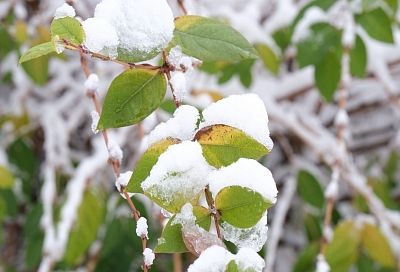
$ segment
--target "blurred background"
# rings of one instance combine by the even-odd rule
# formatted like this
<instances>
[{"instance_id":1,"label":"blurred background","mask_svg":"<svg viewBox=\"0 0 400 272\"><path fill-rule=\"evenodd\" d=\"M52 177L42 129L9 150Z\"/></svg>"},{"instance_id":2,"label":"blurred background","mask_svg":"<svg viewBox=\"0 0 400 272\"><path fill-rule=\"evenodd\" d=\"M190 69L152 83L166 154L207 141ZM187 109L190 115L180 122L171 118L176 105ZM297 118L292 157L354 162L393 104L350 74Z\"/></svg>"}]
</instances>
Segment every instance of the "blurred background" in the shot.
<instances>
[{"instance_id":1,"label":"blurred background","mask_svg":"<svg viewBox=\"0 0 400 272\"><path fill-rule=\"evenodd\" d=\"M188 94L183 102L201 108L230 94L251 92L259 95L265 103L270 120L270 131L275 144L273 151L261 161L272 171L279 189L278 203L268 213L269 228L268 241L260 254L266 258L266 271L314 271L321 243L327 247L325 256L333 271L400 271L400 161L400 68L399 25L400 13L397 0L313 0L183 0L189 13L218 18L232 25L256 46L261 58L237 63L205 63L187 79ZM101 135L92 133L90 113L95 109L83 90L85 78L77 52L46 56L18 65L20 54L32 46L50 40L49 26L55 10L65 2L61 0L0 0L0 271L36 271L49 253L49 248L61 252L52 261L53 269L59 271L140 271L142 248L128 207L115 188L112 167L107 163L108 154ZM142 141L157 124L168 119L175 108L169 92L161 107L139 125L112 130L109 135L123 148L122 172L132 170L143 149ZM141 213L149 219L149 247L154 248L162 229L160 210L144 197L136 195L133 200ZM123 70L115 63L89 59L90 67L100 78L99 97L103 98L112 79ZM151 271L180 271L179 262L184 270L195 258L189 254L180 255L158 255ZM79 17L85 19L92 16L98 0L67 1L74 6ZM337 181L339 185L338 194L330 195L325 188ZM175 16L182 15L176 0L169 0ZM332 220L324 223L326 209L332 207ZM55 231L58 240L52 240Z\"/></svg>"}]
</instances>

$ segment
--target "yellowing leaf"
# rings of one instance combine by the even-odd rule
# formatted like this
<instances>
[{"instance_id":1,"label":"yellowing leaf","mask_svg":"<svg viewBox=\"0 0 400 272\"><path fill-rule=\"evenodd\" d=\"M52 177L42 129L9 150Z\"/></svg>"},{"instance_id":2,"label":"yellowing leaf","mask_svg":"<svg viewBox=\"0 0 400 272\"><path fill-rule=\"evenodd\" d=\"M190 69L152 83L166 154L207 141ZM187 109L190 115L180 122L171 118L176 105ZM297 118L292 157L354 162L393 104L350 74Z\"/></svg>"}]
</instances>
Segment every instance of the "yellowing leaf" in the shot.
<instances>
[{"instance_id":1,"label":"yellowing leaf","mask_svg":"<svg viewBox=\"0 0 400 272\"><path fill-rule=\"evenodd\" d=\"M267 154L269 151L266 147L240 130L236 128L224 125L211 125L213 126L206 127L197 132L195 139L199 142L202 147L203 153L208 163L216 167L227 166L241 158L259 159L261 157Z\"/></svg>"},{"instance_id":2,"label":"yellowing leaf","mask_svg":"<svg viewBox=\"0 0 400 272\"><path fill-rule=\"evenodd\" d=\"M0 189L8 189L13 187L14 183L14 178L10 171L6 168L5 167L0 165Z\"/></svg>"}]
</instances>

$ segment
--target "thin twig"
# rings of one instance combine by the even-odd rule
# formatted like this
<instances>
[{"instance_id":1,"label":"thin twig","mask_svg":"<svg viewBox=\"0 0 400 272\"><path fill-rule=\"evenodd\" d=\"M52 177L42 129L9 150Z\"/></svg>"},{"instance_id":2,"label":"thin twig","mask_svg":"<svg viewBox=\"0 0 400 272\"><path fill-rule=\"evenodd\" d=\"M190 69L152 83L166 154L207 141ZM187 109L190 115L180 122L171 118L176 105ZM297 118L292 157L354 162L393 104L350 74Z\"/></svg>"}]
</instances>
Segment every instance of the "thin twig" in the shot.
<instances>
[{"instance_id":1,"label":"thin twig","mask_svg":"<svg viewBox=\"0 0 400 272\"><path fill-rule=\"evenodd\" d=\"M188 13L183 0L177 0L179 8L181 9L184 15L187 15Z\"/></svg>"},{"instance_id":2,"label":"thin twig","mask_svg":"<svg viewBox=\"0 0 400 272\"><path fill-rule=\"evenodd\" d=\"M213 198L212 197L211 193L209 190L209 186L207 185L205 189L205 195L207 203L211 211L212 216L213 216L216 229L218 238L222 239L222 237L219 225L220 215L220 213L216 210Z\"/></svg>"}]
</instances>

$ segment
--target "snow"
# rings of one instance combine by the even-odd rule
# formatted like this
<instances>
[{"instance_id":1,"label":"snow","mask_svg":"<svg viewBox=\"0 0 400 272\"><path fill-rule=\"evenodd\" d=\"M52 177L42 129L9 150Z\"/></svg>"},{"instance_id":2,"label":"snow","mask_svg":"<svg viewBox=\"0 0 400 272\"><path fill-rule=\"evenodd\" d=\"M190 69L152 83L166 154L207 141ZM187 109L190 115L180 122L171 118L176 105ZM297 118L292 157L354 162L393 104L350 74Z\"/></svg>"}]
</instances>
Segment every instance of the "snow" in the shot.
<instances>
[{"instance_id":1,"label":"snow","mask_svg":"<svg viewBox=\"0 0 400 272\"><path fill-rule=\"evenodd\" d=\"M254 227L245 229L237 228L231 225L226 222L222 222L221 226L224 239L233 243L239 248L250 248L257 252L261 250L267 239L268 228L267 225L267 217L265 214L260 220Z\"/></svg>"},{"instance_id":2,"label":"snow","mask_svg":"<svg viewBox=\"0 0 400 272\"><path fill-rule=\"evenodd\" d=\"M145 192L162 200L165 205L167 205L180 196L192 201L207 184L207 180L206 178L211 169L202 154L202 150L200 144L196 142L185 141L179 144L172 145L159 157L157 162L153 167L148 177L142 182L141 187Z\"/></svg>"},{"instance_id":3,"label":"snow","mask_svg":"<svg viewBox=\"0 0 400 272\"><path fill-rule=\"evenodd\" d=\"M183 205L180 212L176 214L176 215L172 223L172 225L179 224L184 225L193 224L194 226L196 218L193 213L193 208L191 204L189 203L185 203L187 204Z\"/></svg>"},{"instance_id":4,"label":"snow","mask_svg":"<svg viewBox=\"0 0 400 272\"><path fill-rule=\"evenodd\" d=\"M202 272L206 271L211 272L224 272L227 265L235 256L222 247L218 246L212 246L207 249L200 255L198 259L196 259L192 265L190 265L187 271L190 272Z\"/></svg>"},{"instance_id":5,"label":"snow","mask_svg":"<svg viewBox=\"0 0 400 272\"><path fill-rule=\"evenodd\" d=\"M96 134L100 131L97 128L100 117L97 111L91 111L90 115L92 120L91 127L93 133Z\"/></svg>"},{"instance_id":6,"label":"snow","mask_svg":"<svg viewBox=\"0 0 400 272\"><path fill-rule=\"evenodd\" d=\"M168 56L168 60L169 64L173 65L176 69L181 69L186 72L187 71L191 71L193 70L193 66L197 66L201 64L201 61L195 58L188 56L183 53L182 52L180 47L178 46L174 46L170 51Z\"/></svg>"},{"instance_id":7,"label":"snow","mask_svg":"<svg viewBox=\"0 0 400 272\"><path fill-rule=\"evenodd\" d=\"M137 222L136 231L137 236L142 237L146 237L148 240L148 230L147 219L144 217L140 217Z\"/></svg>"},{"instance_id":8,"label":"snow","mask_svg":"<svg viewBox=\"0 0 400 272\"><path fill-rule=\"evenodd\" d=\"M261 194L265 198L272 203L276 202L277 193L278 193L274 179L270 170L256 161L251 159L241 158L236 162L226 167L223 167L217 170L212 171L207 178L211 192L214 197L215 198L219 191L225 187L230 186L239 186L248 188Z\"/></svg>"},{"instance_id":9,"label":"snow","mask_svg":"<svg viewBox=\"0 0 400 272\"><path fill-rule=\"evenodd\" d=\"M56 9L54 16L54 19L58 19L66 17L75 17L76 13L74 8L66 3L63 4L63 5Z\"/></svg>"},{"instance_id":10,"label":"snow","mask_svg":"<svg viewBox=\"0 0 400 272\"><path fill-rule=\"evenodd\" d=\"M123 0L104 0L96 6L94 18L100 18L106 20L115 30L119 39L119 47L128 51L137 50L144 53L149 53L155 50L160 50L166 47L173 37L174 23L174 18L170 8L165 0L133 0L129 1Z\"/></svg>"},{"instance_id":11,"label":"snow","mask_svg":"<svg viewBox=\"0 0 400 272\"><path fill-rule=\"evenodd\" d=\"M144 264L148 267L152 265L155 258L155 255L151 249L147 248L145 248L143 252L144 260Z\"/></svg>"},{"instance_id":12,"label":"snow","mask_svg":"<svg viewBox=\"0 0 400 272\"><path fill-rule=\"evenodd\" d=\"M265 264L264 260L255 252L251 249L245 248L240 249L235 256L224 248L219 246L211 246L203 252L197 260L191 265L189 267L187 271L190 272L222 272L226 271L226 267L231 260L235 261L240 271L244 271L248 269L250 271L261 272Z\"/></svg>"},{"instance_id":13,"label":"snow","mask_svg":"<svg viewBox=\"0 0 400 272\"><path fill-rule=\"evenodd\" d=\"M116 31L114 27L107 21L101 18L89 18L81 23L85 33L85 40L84 44L86 48L95 53L102 53L114 59L117 55L117 48L119 44L119 39Z\"/></svg>"},{"instance_id":14,"label":"snow","mask_svg":"<svg viewBox=\"0 0 400 272\"><path fill-rule=\"evenodd\" d=\"M257 272L261 272L265 265L264 261L256 252L251 249L247 248L241 248L238 252L235 257L235 261L238 265L239 271L244 271L248 270Z\"/></svg>"},{"instance_id":15,"label":"snow","mask_svg":"<svg viewBox=\"0 0 400 272\"><path fill-rule=\"evenodd\" d=\"M182 101L183 99L186 95L188 91L187 85L186 82L186 78L184 74L184 73L178 71L172 73L170 81L169 81L173 88L175 97L178 101Z\"/></svg>"},{"instance_id":16,"label":"snow","mask_svg":"<svg viewBox=\"0 0 400 272\"><path fill-rule=\"evenodd\" d=\"M329 264L326 261L324 255L320 254L317 257L317 259L316 272L329 272L330 270Z\"/></svg>"},{"instance_id":17,"label":"snow","mask_svg":"<svg viewBox=\"0 0 400 272\"><path fill-rule=\"evenodd\" d=\"M84 84L85 88L90 90L94 90L94 91L98 89L99 83L99 79L97 75L98 74L93 73L89 75Z\"/></svg>"},{"instance_id":18,"label":"snow","mask_svg":"<svg viewBox=\"0 0 400 272\"><path fill-rule=\"evenodd\" d=\"M148 144L151 145L163 139L169 138L174 138L182 140L192 140L194 136L197 126L198 119L200 118L199 111L195 107L187 105L182 105L175 110L173 117L166 122L161 123L149 134Z\"/></svg>"},{"instance_id":19,"label":"snow","mask_svg":"<svg viewBox=\"0 0 400 272\"><path fill-rule=\"evenodd\" d=\"M336 126L348 126L349 121L349 117L346 110L342 109L339 109L335 117L335 121L334 122Z\"/></svg>"},{"instance_id":20,"label":"snow","mask_svg":"<svg viewBox=\"0 0 400 272\"><path fill-rule=\"evenodd\" d=\"M338 182L330 182L327 187L324 193L325 197L325 198L330 199L337 199L338 193Z\"/></svg>"},{"instance_id":21,"label":"snow","mask_svg":"<svg viewBox=\"0 0 400 272\"><path fill-rule=\"evenodd\" d=\"M128 184L131 177L133 173L132 171L126 171L128 172L121 173L119 177L116 180L115 185L119 192L122 193L122 187L126 187Z\"/></svg>"},{"instance_id":22,"label":"snow","mask_svg":"<svg viewBox=\"0 0 400 272\"><path fill-rule=\"evenodd\" d=\"M245 94L241 95L232 95L226 98L220 100L212 104L204 110L202 114L204 119L204 122L200 124L200 128L216 124L222 124L238 128L268 148L268 150L272 150L273 146L273 142L269 136L268 121L268 115L263 101L255 94Z\"/></svg>"},{"instance_id":23,"label":"snow","mask_svg":"<svg viewBox=\"0 0 400 272\"><path fill-rule=\"evenodd\" d=\"M116 161L121 162L123 157L123 152L119 145L111 138L109 138L108 143L108 148L109 156L112 161Z\"/></svg>"},{"instance_id":24,"label":"snow","mask_svg":"<svg viewBox=\"0 0 400 272\"><path fill-rule=\"evenodd\" d=\"M306 38L310 35L310 26L318 22L326 22L328 19L327 15L321 8L317 7L310 7L306 12L303 17L299 22L296 27L294 31L293 37L292 39L294 43L296 43Z\"/></svg>"}]
</instances>

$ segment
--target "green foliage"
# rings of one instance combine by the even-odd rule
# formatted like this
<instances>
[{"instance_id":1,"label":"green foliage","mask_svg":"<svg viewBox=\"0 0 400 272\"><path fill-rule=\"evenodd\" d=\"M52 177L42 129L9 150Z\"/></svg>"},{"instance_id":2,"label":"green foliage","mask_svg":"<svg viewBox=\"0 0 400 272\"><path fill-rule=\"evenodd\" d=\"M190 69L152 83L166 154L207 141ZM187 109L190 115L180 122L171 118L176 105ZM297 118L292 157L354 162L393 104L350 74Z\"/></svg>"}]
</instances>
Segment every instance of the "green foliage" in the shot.
<instances>
[{"instance_id":1,"label":"green foliage","mask_svg":"<svg viewBox=\"0 0 400 272\"><path fill-rule=\"evenodd\" d=\"M339 83L341 78L341 55L338 55L337 52L332 51L327 53L322 61L315 66L315 81L318 88L323 98L327 101L331 101L337 88L339 87Z\"/></svg>"},{"instance_id":2,"label":"green foliage","mask_svg":"<svg viewBox=\"0 0 400 272\"><path fill-rule=\"evenodd\" d=\"M28 213L26 219L24 226L23 234L26 241L25 264L28 268L32 269L38 266L41 260L42 256L42 248L43 244L44 236L43 230L41 229L40 222L43 212L42 204L37 204L31 208Z\"/></svg>"},{"instance_id":3,"label":"green foliage","mask_svg":"<svg viewBox=\"0 0 400 272\"><path fill-rule=\"evenodd\" d=\"M235 62L250 58L257 58L257 53L251 44L237 31L226 24L214 19L197 16L184 16L176 18L175 22L174 42L181 47L183 52L188 55L195 57L203 61L230 61Z\"/></svg>"},{"instance_id":4,"label":"green foliage","mask_svg":"<svg viewBox=\"0 0 400 272\"><path fill-rule=\"evenodd\" d=\"M76 222L70 234L64 258L65 262L70 265L75 265L80 263L82 256L83 256L97 236L97 232L104 218L104 214L105 210L104 203L100 197L89 191L86 191L83 197L83 199L78 210Z\"/></svg>"},{"instance_id":5,"label":"green foliage","mask_svg":"<svg viewBox=\"0 0 400 272\"><path fill-rule=\"evenodd\" d=\"M209 164L215 167L227 166L241 158L245 158L258 159L268 153L269 151L266 147L240 130L226 125L212 125L201 130L196 134L195 138L200 144L202 146L203 154Z\"/></svg>"},{"instance_id":6,"label":"green foliage","mask_svg":"<svg viewBox=\"0 0 400 272\"><path fill-rule=\"evenodd\" d=\"M300 252L298 258L295 263L293 268L293 272L314 272L315 270L315 261L318 254L319 253L320 245L318 242L315 242L310 244Z\"/></svg>"},{"instance_id":7,"label":"green foliage","mask_svg":"<svg viewBox=\"0 0 400 272\"><path fill-rule=\"evenodd\" d=\"M0 23L0 39L1 43L0 50L0 57L2 58L12 51L17 47L16 43L14 39L9 33L6 28L4 28Z\"/></svg>"},{"instance_id":8,"label":"green foliage","mask_svg":"<svg viewBox=\"0 0 400 272\"><path fill-rule=\"evenodd\" d=\"M325 201L324 194L320 184L316 178L310 173L307 171L303 170L299 171L297 178L298 180L298 191L299 195L304 201L313 206L317 208L322 209L324 205Z\"/></svg>"},{"instance_id":9,"label":"green foliage","mask_svg":"<svg viewBox=\"0 0 400 272\"><path fill-rule=\"evenodd\" d=\"M259 54L264 65L272 74L276 75L279 73L280 65L280 60L278 56L276 54L271 48L264 44L259 44L255 46Z\"/></svg>"},{"instance_id":10,"label":"green foliage","mask_svg":"<svg viewBox=\"0 0 400 272\"><path fill-rule=\"evenodd\" d=\"M390 18L388 16L382 8L378 8L365 12L355 17L357 21L371 37L382 42L389 43L393 43L394 41L393 35Z\"/></svg>"},{"instance_id":11,"label":"green foliage","mask_svg":"<svg viewBox=\"0 0 400 272\"><path fill-rule=\"evenodd\" d=\"M161 103L164 97L166 90L166 81L164 75L163 75L156 71L137 69L125 71L114 79L110 86L104 101L103 110L98 125L98 129L104 129L114 127L121 127L131 125L139 122L152 113Z\"/></svg>"},{"instance_id":12,"label":"green foliage","mask_svg":"<svg viewBox=\"0 0 400 272\"><path fill-rule=\"evenodd\" d=\"M1 165L0 166L0 189L8 189L13 187L14 183L14 178L12 174L8 169Z\"/></svg>"},{"instance_id":13,"label":"green foliage","mask_svg":"<svg viewBox=\"0 0 400 272\"><path fill-rule=\"evenodd\" d=\"M66 40L71 43L77 45L78 45L84 42L85 38L85 34L83 29L80 23L77 19L70 17L65 17L58 19L54 19L52 23L51 24L51 34L53 38L57 36L61 40Z\"/></svg>"},{"instance_id":14,"label":"green foliage","mask_svg":"<svg viewBox=\"0 0 400 272\"><path fill-rule=\"evenodd\" d=\"M165 139L151 145L142 156L137 163L127 187L127 191L133 193L142 193L141 183L145 180L150 173L151 170L158 160L159 156L166 151L169 146L180 142L176 139L168 138L170 139Z\"/></svg>"},{"instance_id":15,"label":"green foliage","mask_svg":"<svg viewBox=\"0 0 400 272\"><path fill-rule=\"evenodd\" d=\"M224 61L210 62L206 62L201 65L200 69L205 72L215 75L218 79L218 84L223 84L231 80L234 76L238 76L241 83L244 87L249 88L252 82L252 75L251 70L255 62L255 59L247 59L236 63L232 63Z\"/></svg>"},{"instance_id":16,"label":"green foliage","mask_svg":"<svg viewBox=\"0 0 400 272\"><path fill-rule=\"evenodd\" d=\"M275 31L272 35L273 38L275 42L281 50L282 53L285 52L285 51L291 42L291 38L293 33L293 29L290 27L284 27Z\"/></svg>"},{"instance_id":17,"label":"green foliage","mask_svg":"<svg viewBox=\"0 0 400 272\"><path fill-rule=\"evenodd\" d=\"M367 63L367 54L365 45L363 41L359 35L357 35L355 41L354 47L351 49L350 54L350 71L353 76L362 78L365 77L366 73Z\"/></svg>"},{"instance_id":18,"label":"green foliage","mask_svg":"<svg viewBox=\"0 0 400 272\"><path fill-rule=\"evenodd\" d=\"M19 61L20 64L28 61L34 59L47 55L51 53L56 52L55 47L53 42L47 42L35 46L27 50L21 57Z\"/></svg>"},{"instance_id":19,"label":"green foliage","mask_svg":"<svg viewBox=\"0 0 400 272\"><path fill-rule=\"evenodd\" d=\"M228 264L226 268L225 272L239 272L238 266L237 265L235 261L233 260L231 260Z\"/></svg>"},{"instance_id":20,"label":"green foliage","mask_svg":"<svg viewBox=\"0 0 400 272\"><path fill-rule=\"evenodd\" d=\"M272 206L272 203L265 199L258 193L247 188L239 186L229 186L222 189L217 195L215 199L215 206L221 215L221 219L234 226L240 228L249 228L254 226L261 218L267 209Z\"/></svg>"}]
</instances>

